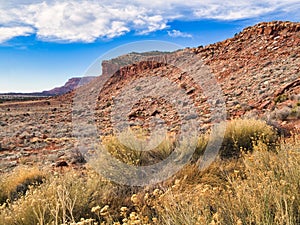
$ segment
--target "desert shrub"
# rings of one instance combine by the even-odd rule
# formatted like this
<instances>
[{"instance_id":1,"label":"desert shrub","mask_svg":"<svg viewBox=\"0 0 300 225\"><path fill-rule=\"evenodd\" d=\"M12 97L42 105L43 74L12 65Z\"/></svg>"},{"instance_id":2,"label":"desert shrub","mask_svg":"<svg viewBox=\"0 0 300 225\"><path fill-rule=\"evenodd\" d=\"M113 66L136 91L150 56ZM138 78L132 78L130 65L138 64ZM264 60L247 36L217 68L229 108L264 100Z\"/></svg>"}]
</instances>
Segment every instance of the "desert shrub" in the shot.
<instances>
[{"instance_id":1,"label":"desert shrub","mask_svg":"<svg viewBox=\"0 0 300 225\"><path fill-rule=\"evenodd\" d=\"M286 106L280 109L278 109L274 110L271 114L271 118L276 119L283 121L287 120L289 118L294 118L299 119L300 117L300 108L298 104L298 103L294 105L295 106L291 108Z\"/></svg>"},{"instance_id":2,"label":"desert shrub","mask_svg":"<svg viewBox=\"0 0 300 225\"><path fill-rule=\"evenodd\" d=\"M139 132L136 137L128 132L121 133L118 138L115 136L111 136L107 137L103 140L103 144L108 152L117 159L121 161L130 165L140 166L143 165L147 165L158 162L166 158L173 150L175 146L175 142L173 139L166 137L161 141L157 138L155 141L155 136L152 143L155 148L145 151L146 145L147 143L143 142L146 140L146 135ZM121 140L117 139L120 138Z\"/></svg>"},{"instance_id":3,"label":"desert shrub","mask_svg":"<svg viewBox=\"0 0 300 225\"><path fill-rule=\"evenodd\" d=\"M277 119L284 121L285 120L290 116L292 109L288 107L284 107L280 109L277 109L277 110L273 112L273 116L276 120Z\"/></svg>"},{"instance_id":4,"label":"desert shrub","mask_svg":"<svg viewBox=\"0 0 300 225\"><path fill-rule=\"evenodd\" d=\"M295 94L291 95L290 99L294 101L295 100L296 101L300 101L300 94Z\"/></svg>"},{"instance_id":5,"label":"desert shrub","mask_svg":"<svg viewBox=\"0 0 300 225\"><path fill-rule=\"evenodd\" d=\"M207 134L201 134L198 139L197 142L196 148L193 156L192 161L198 160L197 159L201 156L202 156L207 146L209 139L209 135Z\"/></svg>"},{"instance_id":6,"label":"desert shrub","mask_svg":"<svg viewBox=\"0 0 300 225\"><path fill-rule=\"evenodd\" d=\"M172 180L170 184L152 190L148 187L141 191L129 196L131 202L120 204L117 210L120 214L120 218L102 224L157 224L172 225L191 224L202 225L206 224L233 225L251 224L296 225L300 223L300 156L299 147L300 149L299 136L281 143L276 152L269 151L267 145L259 140L253 147L253 153L244 153L240 159L218 160L204 171L198 171L195 165L187 165L184 170ZM109 207L95 207L93 211L106 216L110 213ZM200 179L195 178L202 175ZM86 224L94 224L86 222Z\"/></svg>"},{"instance_id":7,"label":"desert shrub","mask_svg":"<svg viewBox=\"0 0 300 225\"><path fill-rule=\"evenodd\" d=\"M213 135L213 139L216 141L224 140L220 150L221 157L227 157L238 156L242 150L249 151L253 150L253 145L259 140L270 146L270 149L274 147L277 139L276 131L270 126L263 121L252 119L236 119L238 120L233 120L226 123L226 131L224 136ZM142 136L142 139L137 138L133 138L131 134L124 132L118 137L122 140L122 144L117 137L113 136L106 137L103 141L105 148L112 156L121 161L130 165L141 166L147 165L159 162L169 156L171 152L175 149L177 143L173 137L168 137L159 143L158 139L154 141L156 147L153 149L148 151L144 151L146 147L144 140L145 136ZM210 140L210 133L208 133L199 135L192 161L195 162L203 154L209 141L215 142L214 140Z\"/></svg>"},{"instance_id":8,"label":"desert shrub","mask_svg":"<svg viewBox=\"0 0 300 225\"><path fill-rule=\"evenodd\" d=\"M134 138L126 132L121 134L121 141L115 136L110 136L106 137L103 141L103 145L105 146L105 151L107 151L114 157L120 161L127 164L136 166L140 166L151 165L159 162L167 158L178 145L174 136L167 136L162 140L158 139L154 139L152 143L155 148L151 149L145 151L146 145L144 141L145 139ZM208 134L201 134L195 144L195 151L193 155L192 161L196 161L204 152L208 142L209 136ZM181 142L182 146L186 144L185 142Z\"/></svg>"},{"instance_id":9,"label":"desert shrub","mask_svg":"<svg viewBox=\"0 0 300 225\"><path fill-rule=\"evenodd\" d=\"M12 200L14 200L25 194L27 190L28 190L30 185L37 185L42 183L44 178L45 178L45 173L38 168L36 167L31 168L27 167L19 167L12 172L6 175L2 175L0 183L0 204L4 203L7 199Z\"/></svg>"},{"instance_id":10,"label":"desert shrub","mask_svg":"<svg viewBox=\"0 0 300 225\"><path fill-rule=\"evenodd\" d=\"M282 95L277 96L274 101L276 102L274 103L281 103L287 100L288 100L288 96L286 94L282 94Z\"/></svg>"},{"instance_id":11,"label":"desert shrub","mask_svg":"<svg viewBox=\"0 0 300 225\"><path fill-rule=\"evenodd\" d=\"M295 146L288 144L282 144L281 149L276 153L272 152L268 152L266 146L262 144L255 146L254 155L247 154L244 159L245 167L244 173L247 179L236 177L229 179L230 186L230 190L235 199L228 199L232 197L227 195L223 202L224 207L222 211L226 223L231 224L235 223L234 218L239 218L243 224L247 224L251 223L258 224L299 224L300 220L299 208L300 206L300 194L299 192L300 184L299 180L300 176L300 165L299 161L300 157L299 144L294 142Z\"/></svg>"},{"instance_id":12,"label":"desert shrub","mask_svg":"<svg viewBox=\"0 0 300 225\"><path fill-rule=\"evenodd\" d=\"M299 224L300 220L300 163L299 140L295 140L287 143L282 143L277 152L270 152L265 144L261 142L253 146L253 153L244 154L242 160L244 167L229 172L225 172L227 179L222 183L196 183L189 184L182 181L168 189L155 203L155 207L157 210L159 224L218 224L222 225L249 224L268 224L280 225L287 224L294 225Z\"/></svg>"},{"instance_id":13,"label":"desert shrub","mask_svg":"<svg viewBox=\"0 0 300 225\"><path fill-rule=\"evenodd\" d=\"M68 222L80 221L80 218L85 217L90 218L94 216L90 209L95 205L105 205L105 202L109 202L112 198L112 194L114 190L109 182L104 181L97 173L91 172L84 175L72 170L63 174L57 174L53 175L42 184L38 186L34 187L33 186L27 191L26 195L22 196L17 200L10 202L0 210L0 225L20 224L25 225L38 224L42 225L51 224L65 224Z\"/></svg>"},{"instance_id":14,"label":"desert shrub","mask_svg":"<svg viewBox=\"0 0 300 225\"><path fill-rule=\"evenodd\" d=\"M265 121L250 119L237 119L228 122L226 127L226 131L224 137L219 137L223 139L223 143L220 152L221 157L226 158L240 155L241 150L246 151L252 151L255 144L259 141L261 141L267 145L272 150L275 146L277 139L276 131L271 126L267 125Z\"/></svg>"},{"instance_id":15,"label":"desert shrub","mask_svg":"<svg viewBox=\"0 0 300 225\"><path fill-rule=\"evenodd\" d=\"M300 106L297 105L299 104L295 105L291 111L291 116L297 119L300 119Z\"/></svg>"}]
</instances>

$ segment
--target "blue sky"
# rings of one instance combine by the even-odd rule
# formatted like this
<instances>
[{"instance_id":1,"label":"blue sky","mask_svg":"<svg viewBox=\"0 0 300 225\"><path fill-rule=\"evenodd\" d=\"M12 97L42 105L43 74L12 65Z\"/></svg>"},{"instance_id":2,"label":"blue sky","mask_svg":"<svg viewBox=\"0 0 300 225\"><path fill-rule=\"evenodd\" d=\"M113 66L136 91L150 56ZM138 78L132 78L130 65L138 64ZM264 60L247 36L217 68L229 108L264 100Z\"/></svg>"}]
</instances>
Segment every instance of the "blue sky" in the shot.
<instances>
[{"instance_id":1,"label":"blue sky","mask_svg":"<svg viewBox=\"0 0 300 225\"><path fill-rule=\"evenodd\" d=\"M300 1L294 0L279 1L275 0L263 0L259 1L247 0L195 0L191 1L173 0L154 0L150 1L138 0L125 1L117 0L34 0L0 0L0 93L9 92L29 92L46 90L62 85L71 77L84 76L87 69L97 58L114 48L130 43L151 40L173 43L170 47L147 44L152 42L145 42L141 50L173 50L179 47L193 47L201 45L205 45L226 39L248 26L263 21L282 20L299 21L300 11ZM134 51L134 48L128 47L128 52Z\"/></svg>"}]
</instances>

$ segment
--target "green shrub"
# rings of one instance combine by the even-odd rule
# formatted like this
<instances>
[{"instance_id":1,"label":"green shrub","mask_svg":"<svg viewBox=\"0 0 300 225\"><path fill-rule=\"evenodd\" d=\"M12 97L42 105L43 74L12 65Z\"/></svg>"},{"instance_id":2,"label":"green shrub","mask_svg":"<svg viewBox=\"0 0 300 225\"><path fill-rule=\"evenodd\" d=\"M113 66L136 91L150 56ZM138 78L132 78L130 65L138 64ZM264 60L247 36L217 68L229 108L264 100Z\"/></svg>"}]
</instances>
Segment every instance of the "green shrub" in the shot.
<instances>
[{"instance_id":1,"label":"green shrub","mask_svg":"<svg viewBox=\"0 0 300 225\"><path fill-rule=\"evenodd\" d=\"M287 100L288 100L288 96L286 94L282 94L282 95L277 96L274 101L275 101L276 105L278 103L281 103Z\"/></svg>"}]
</instances>

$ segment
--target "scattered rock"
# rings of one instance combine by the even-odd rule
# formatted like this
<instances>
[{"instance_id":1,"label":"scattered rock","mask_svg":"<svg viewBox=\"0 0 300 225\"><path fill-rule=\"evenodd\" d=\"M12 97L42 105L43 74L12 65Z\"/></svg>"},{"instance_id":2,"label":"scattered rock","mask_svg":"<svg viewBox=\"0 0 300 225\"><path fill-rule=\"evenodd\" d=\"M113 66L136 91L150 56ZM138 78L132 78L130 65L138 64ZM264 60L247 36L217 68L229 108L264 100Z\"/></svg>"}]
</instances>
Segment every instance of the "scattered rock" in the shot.
<instances>
[{"instance_id":1,"label":"scattered rock","mask_svg":"<svg viewBox=\"0 0 300 225\"><path fill-rule=\"evenodd\" d=\"M65 161L58 161L60 162L56 162L55 167L68 167L69 166L67 162Z\"/></svg>"}]
</instances>

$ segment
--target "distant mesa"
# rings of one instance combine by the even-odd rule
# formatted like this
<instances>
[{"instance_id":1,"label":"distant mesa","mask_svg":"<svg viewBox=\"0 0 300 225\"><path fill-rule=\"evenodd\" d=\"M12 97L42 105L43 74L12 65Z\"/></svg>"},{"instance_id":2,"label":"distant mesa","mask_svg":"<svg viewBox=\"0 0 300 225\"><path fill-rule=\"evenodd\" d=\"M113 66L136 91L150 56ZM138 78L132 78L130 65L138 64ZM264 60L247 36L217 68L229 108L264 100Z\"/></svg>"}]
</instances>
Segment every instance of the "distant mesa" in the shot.
<instances>
[{"instance_id":1,"label":"distant mesa","mask_svg":"<svg viewBox=\"0 0 300 225\"><path fill-rule=\"evenodd\" d=\"M92 80L97 77L90 76L86 76L88 77L80 77L70 78L63 86L54 88L50 90L40 92L26 93L0 93L0 99L5 99L7 100L11 98L11 99L16 100L16 99L23 100L30 99L30 98L34 99L38 97L49 97L63 95L71 91L72 91L78 87L82 86L92 81Z\"/></svg>"},{"instance_id":2,"label":"distant mesa","mask_svg":"<svg viewBox=\"0 0 300 225\"><path fill-rule=\"evenodd\" d=\"M53 96L62 95L67 93L73 90L78 87L82 86L92 81L95 77L91 76L87 76L89 77L80 77L70 78L63 86L59 87L46 91L41 92L42 95L49 96Z\"/></svg>"}]
</instances>

